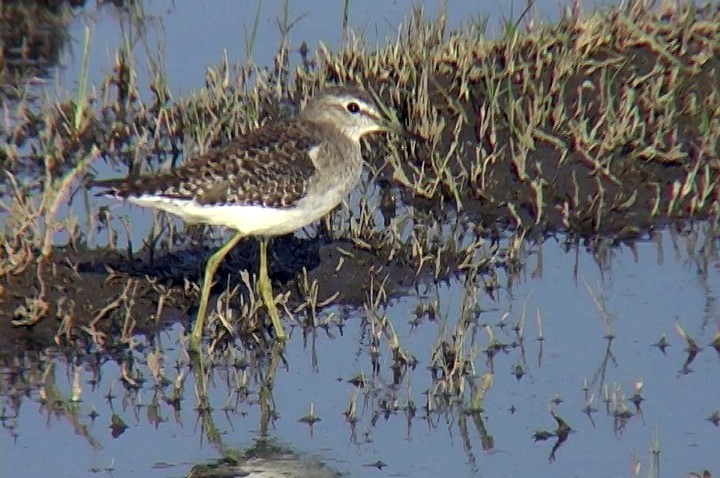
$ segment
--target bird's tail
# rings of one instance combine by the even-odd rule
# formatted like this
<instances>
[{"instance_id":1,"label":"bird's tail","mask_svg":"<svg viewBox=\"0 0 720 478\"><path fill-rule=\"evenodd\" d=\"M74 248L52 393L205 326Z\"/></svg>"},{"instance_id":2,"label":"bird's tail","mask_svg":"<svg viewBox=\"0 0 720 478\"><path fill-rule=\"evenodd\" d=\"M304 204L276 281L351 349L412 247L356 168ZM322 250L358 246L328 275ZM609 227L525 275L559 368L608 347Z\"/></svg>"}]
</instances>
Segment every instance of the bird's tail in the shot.
<instances>
[{"instance_id":1,"label":"bird's tail","mask_svg":"<svg viewBox=\"0 0 720 478\"><path fill-rule=\"evenodd\" d=\"M133 181L126 178L118 178L114 179L90 179L85 182L86 187L90 189L101 189L94 195L102 196L127 197L127 192L130 185L132 185Z\"/></svg>"}]
</instances>

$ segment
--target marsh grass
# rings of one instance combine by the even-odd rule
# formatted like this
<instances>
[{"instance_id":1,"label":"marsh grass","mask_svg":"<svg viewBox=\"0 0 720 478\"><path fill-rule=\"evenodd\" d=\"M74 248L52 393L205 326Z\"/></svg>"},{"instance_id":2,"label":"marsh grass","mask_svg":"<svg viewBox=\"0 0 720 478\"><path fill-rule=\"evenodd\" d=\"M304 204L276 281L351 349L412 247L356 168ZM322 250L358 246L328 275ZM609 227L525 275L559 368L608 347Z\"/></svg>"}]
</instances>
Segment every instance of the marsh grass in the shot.
<instances>
[{"instance_id":1,"label":"marsh grass","mask_svg":"<svg viewBox=\"0 0 720 478\"><path fill-rule=\"evenodd\" d=\"M630 2L625 9L582 17L575 9L551 29L541 26L522 33L518 27L531 5L516 19L508 19L505 37L491 41L482 37L483 24L471 24L456 32L447 32L443 11L435 21L427 21L420 10L414 11L405 29L392 44L369 53L359 37L351 35L338 54L321 46L317 70L297 69L295 84L289 81L287 33L301 17L291 20L286 1L277 20L281 39L274 70L262 70L251 64L258 18L246 30L247 63L233 67L225 54L218 68L208 69L206 87L172 105L160 60L151 64L153 99L146 105L135 92L132 53L135 32L142 32L142 10L132 13L125 41L116 58L114 74L103 86L101 111L109 109L116 116L109 124L90 117L86 89L87 65L84 61L72 115L53 119L60 134L76 135L85 148L95 142L106 159L128 163L132 173L177 166L180 157L198 154L280 114L279 97L298 99L328 82L355 81L369 85L397 110L402 120L429 140L426 144L388 142L375 176L405 191L405 202L418 210L431 205L436 211L446 206L481 218L490 212L505 217L509 225L523 231L563 230L581 235L611 232L625 236L641 235L643 228L663 218L712 214L717 207L713 193L716 183L712 164L701 160L716 153L718 87L708 79L718 42L713 27L717 12L682 6L674 10L649 9L643 2ZM473 248L433 244L418 222L410 235L399 232L399 224L416 223L419 215L397 219L390 241L377 234L377 220L369 214L375 206L361 198L359 218L349 232L354 244L417 266L434 264L436 278L450 266L442 267L444 251L449 265L465 264L474 255ZM91 40L89 27L83 44L86 51ZM17 157L18 149L8 148L8 156ZM654 64L640 53L659 59ZM108 93L116 86L115 99ZM410 258L401 252L412 249ZM133 138L144 138L132 146Z\"/></svg>"},{"instance_id":2,"label":"marsh grass","mask_svg":"<svg viewBox=\"0 0 720 478\"><path fill-rule=\"evenodd\" d=\"M346 409L348 423L358 421L356 401L363 393L377 414L424 412L430 418L461 409L466 437L472 424L489 450L493 442L480 413L485 396L492 391L496 354L518 351L514 374L520 380L525 372L526 312L491 326L480 322L483 300L492 300L500 287L510 289L528 265L529 250L546 235L562 230L570 249L583 237L601 266L615 242L643 235L652 228L678 218L717 218L718 142L720 135L720 88L716 74L720 52L720 10L683 5L651 8L646 2L631 1L623 8L584 16L573 8L557 25L519 27L521 18L507 20L503 38L486 39L482 20L450 32L443 11L432 21L416 9L396 38L374 52L346 27L350 2L344 2L345 44L336 53L321 44L315 57L305 50L294 72L288 34L301 17L292 20L287 0L278 15L279 48L272 68L253 65L260 2L252 24L245 29L246 61L235 65L224 53L216 67L207 69L205 85L186 97L175 99L167 84L162 55L150 56L150 99L138 94L132 36L142 30L142 9L133 11L123 46L118 47L112 71L97 90L87 84L87 50L93 35L88 27L83 47L84 60L74 101L48 101L36 112L21 100L0 149L7 171L1 185L3 319L27 325L49 318L60 322L52 335L59 344L85 343L99 351L112 346L133 348L139 309L157 323L165 307L187 305L197 293L197 271L182 264L184 247L197 248L206 231L184 234L175 223L160 214L137 252L132 249L130 221L107 209L90 218L91 230L79 233L75 217L58 218L59 207L75 194L90 161L100 157L134 175L177 167L183 159L207 151L295 107L311 93L333 83L356 82L366 85L397 113L399 119L428 141L376 140L364 144L371 171L363 179L359 195L323 223L332 246L321 250L328 269L300 267L290 272L279 301L287 319L309 339L318 328L340 335L346 313L339 307L348 303L359 309L372 365ZM235 363L254 360L265 426L272 422L271 377L281 358L276 350L269 354L254 282L244 257L239 280L223 281L210 331L209 353L240 392L248 387L248 373ZM389 302L415 289L452 280L463 283L463 300L449 317L439 295L419 300L408 320L410 327L439 323L431 351L411 351L385 312ZM147 269L108 265L101 271L109 291L89 304L78 296L92 289L83 281L75 297L60 285L58 264L67 265L79 282L94 253L107 263L107 250L73 255L96 228L105 228L110 250L127 235L124 263L149 262ZM421 360L429 363L433 381L420 407L413 401L408 378ZM629 418L631 395L610 384L604 397L619 426ZM606 364L612 356L612 319L593 294L607 336ZM184 375L180 373L165 387L168 403L180 403ZM200 362L195 367L198 397L205 397L210 371ZM197 405L213 443L220 441L206 402ZM570 427L553 409L556 429L547 433L562 443ZM374 395L384 369L390 370L394 388L383 389L383 401ZM59 229L71 236L67 248L57 247L52 238ZM540 361L544 339L541 312L535 318ZM587 386L584 397L589 415L596 396ZM405 400L398 398L399 384L407 384ZM486 370L477 369L478 357L485 357ZM240 335L248 348L233 348ZM154 366L150 371L157 382L162 376ZM533 274L543 275L540 259Z\"/></svg>"},{"instance_id":3,"label":"marsh grass","mask_svg":"<svg viewBox=\"0 0 720 478\"><path fill-rule=\"evenodd\" d=\"M642 2L629 2L625 9L581 17L575 9L551 30L541 26L521 35L515 28L499 41L478 41L470 29L447 35L441 18L429 24L417 12L403 34L392 44L371 54L359 41L352 41L337 54L321 48L321 69L326 77L339 81L358 81L373 85L398 108L407 122L430 140L428 145L414 145L407 154L394 155L388 179L412 191L413 196L462 209L481 210L504 209L516 226L525 229L557 229L584 234L619 233L623 236L636 236L651 223L670 218L715 214L710 198L716 186L711 166L700 158L716 157L718 83L712 73L717 66L710 52L718 50L718 33L710 31L719 14L710 7L696 10L690 3L671 10L653 9ZM703 106L698 103L697 89L703 90ZM649 178L637 188L639 177ZM669 195L665 183L673 184Z\"/></svg>"}]
</instances>

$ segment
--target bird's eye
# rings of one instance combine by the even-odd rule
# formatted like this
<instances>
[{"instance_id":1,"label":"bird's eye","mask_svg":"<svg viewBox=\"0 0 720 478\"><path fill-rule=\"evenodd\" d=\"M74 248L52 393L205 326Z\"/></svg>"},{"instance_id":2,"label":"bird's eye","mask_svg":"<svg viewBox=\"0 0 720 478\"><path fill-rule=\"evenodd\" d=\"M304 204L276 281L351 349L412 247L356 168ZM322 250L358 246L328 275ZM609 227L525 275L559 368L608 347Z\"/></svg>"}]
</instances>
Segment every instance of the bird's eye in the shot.
<instances>
[{"instance_id":1,"label":"bird's eye","mask_svg":"<svg viewBox=\"0 0 720 478\"><path fill-rule=\"evenodd\" d=\"M351 102L346 105L347 110L351 113L355 114L359 112L361 110L360 109L359 105L355 102Z\"/></svg>"}]
</instances>

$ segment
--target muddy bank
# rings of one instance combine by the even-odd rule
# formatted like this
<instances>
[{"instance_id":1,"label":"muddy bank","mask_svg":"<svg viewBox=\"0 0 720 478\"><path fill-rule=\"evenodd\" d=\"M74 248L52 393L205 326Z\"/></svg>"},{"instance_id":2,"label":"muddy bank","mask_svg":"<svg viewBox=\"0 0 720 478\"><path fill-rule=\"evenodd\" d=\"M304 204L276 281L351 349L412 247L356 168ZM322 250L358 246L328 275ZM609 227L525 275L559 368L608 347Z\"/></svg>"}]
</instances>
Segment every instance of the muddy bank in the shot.
<instances>
[{"instance_id":1,"label":"muddy bank","mask_svg":"<svg viewBox=\"0 0 720 478\"><path fill-rule=\"evenodd\" d=\"M208 71L205 89L173 102L159 72L148 87L153 97L143 102L123 50L96 97L49 105L33 114L21 101L2 148L7 172L0 183L4 194L0 310L2 348L10 353L32 344L125 342L132 333L150 331L167 320L187 322L192 317L202 260L218 245L211 241L182 241L165 241L151 235L146 246L134 255L111 250L88 250L87 234L123 234L124 220L103 207L91 220L90 231L83 231L75 217L63 217L57 212L75 198L94 201L82 185L93 161L105 161L132 174L180 165L183 156L214 147L268 119L292 113L301 100L328 83L356 81L376 90L407 126L427 138L425 142L384 138L364 145L370 169L349 206L322 225L316 239L279 238L273 245L272 277L298 327L319 325L309 318L323 305L376 306L423 280L435 281L460 276L492 295L499 267L516 273L524 268L522 247L561 232L571 244L616 242L648 237L656 227L678 220L715 219L718 203L720 128L720 13L719 7L660 9L631 1L625 9L583 16L572 10L556 25L509 31L505 38L489 41L472 25L455 32L447 31L443 16L429 21L417 13L397 42L371 52L359 41L350 41L337 54L323 49L312 62L302 49L303 66L291 83L287 51L280 51L274 70L224 64ZM266 336L262 310L249 292L257 258L253 241L246 241L223 266L215 292L222 292L229 283L239 329L232 333ZM57 231L69 234L71 244L57 246L51 241Z\"/></svg>"}]
</instances>

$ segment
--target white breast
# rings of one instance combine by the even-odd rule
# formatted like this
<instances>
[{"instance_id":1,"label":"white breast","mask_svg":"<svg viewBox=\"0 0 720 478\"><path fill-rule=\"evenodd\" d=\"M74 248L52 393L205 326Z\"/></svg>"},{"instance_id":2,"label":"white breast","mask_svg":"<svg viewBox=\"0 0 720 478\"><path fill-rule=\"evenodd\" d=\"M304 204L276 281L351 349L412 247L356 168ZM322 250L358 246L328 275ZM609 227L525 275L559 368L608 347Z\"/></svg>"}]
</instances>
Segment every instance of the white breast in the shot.
<instances>
[{"instance_id":1,"label":"white breast","mask_svg":"<svg viewBox=\"0 0 720 478\"><path fill-rule=\"evenodd\" d=\"M306 226L318 220L328 213L341 202L347 192L344 187L338 186L327 191L322 197L314 196L303 198L293 208L268 208L260 206L229 204L203 205L191 200L174 199L158 196L148 196L129 198L132 203L165 211L178 216L189 223L200 223L228 227L249 235L261 235L270 236L287 234Z\"/></svg>"}]
</instances>

